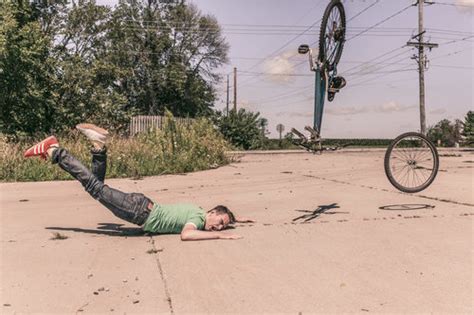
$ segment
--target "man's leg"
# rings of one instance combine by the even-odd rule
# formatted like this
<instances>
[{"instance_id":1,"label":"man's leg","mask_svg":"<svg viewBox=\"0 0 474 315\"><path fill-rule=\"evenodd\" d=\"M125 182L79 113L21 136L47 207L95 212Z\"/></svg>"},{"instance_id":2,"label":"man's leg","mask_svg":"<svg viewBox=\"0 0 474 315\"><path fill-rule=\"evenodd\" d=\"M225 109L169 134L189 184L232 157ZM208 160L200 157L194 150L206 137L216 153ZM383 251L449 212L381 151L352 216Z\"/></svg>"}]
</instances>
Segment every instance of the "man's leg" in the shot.
<instances>
[{"instance_id":1,"label":"man's leg","mask_svg":"<svg viewBox=\"0 0 474 315\"><path fill-rule=\"evenodd\" d=\"M88 193L95 199L96 199L111 211L118 217L128 222L141 225L145 222L149 214L152 203L150 199L140 193L125 193L106 185L80 162L63 148L57 148L52 154L52 160L53 164L57 164L64 170L70 174L80 182Z\"/></svg>"},{"instance_id":2,"label":"man's leg","mask_svg":"<svg viewBox=\"0 0 474 315\"><path fill-rule=\"evenodd\" d=\"M98 149L94 148L91 149L92 159L91 170L94 175L99 181L104 182L106 173L107 161L107 148L103 145L102 149Z\"/></svg>"},{"instance_id":3,"label":"man's leg","mask_svg":"<svg viewBox=\"0 0 474 315\"><path fill-rule=\"evenodd\" d=\"M103 183L105 179L106 170L107 158L107 150L105 145L109 134L107 130L93 124L87 123L82 123L77 125L76 124L76 129L86 136L93 146L91 150L92 158L92 163L91 170L94 175Z\"/></svg>"}]
</instances>

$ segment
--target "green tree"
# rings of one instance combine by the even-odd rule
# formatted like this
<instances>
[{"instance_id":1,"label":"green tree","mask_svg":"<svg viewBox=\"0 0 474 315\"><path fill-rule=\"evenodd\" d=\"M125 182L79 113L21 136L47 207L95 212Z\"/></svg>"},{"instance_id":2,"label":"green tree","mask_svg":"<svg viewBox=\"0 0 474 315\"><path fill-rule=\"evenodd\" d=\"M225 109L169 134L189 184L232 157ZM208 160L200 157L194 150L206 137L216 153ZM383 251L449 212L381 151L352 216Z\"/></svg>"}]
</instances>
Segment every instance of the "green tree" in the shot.
<instances>
[{"instance_id":1,"label":"green tree","mask_svg":"<svg viewBox=\"0 0 474 315\"><path fill-rule=\"evenodd\" d=\"M429 139L433 141L436 145L439 141L442 146L450 147L455 145L455 143L460 143L462 140L460 129L461 122L457 120L453 123L447 119L443 119L435 125L429 128L427 134Z\"/></svg>"},{"instance_id":2,"label":"green tree","mask_svg":"<svg viewBox=\"0 0 474 315\"><path fill-rule=\"evenodd\" d=\"M175 116L210 116L215 98L214 86L221 79L213 72L227 60L228 46L214 17L202 14L196 7L177 0L121 0L114 9L97 5L95 0L77 0L66 6L67 0L43 1L16 0L0 2L0 103L1 107L0 132L12 134L33 134L37 132L49 132L53 129L68 128L81 121L87 120L119 129L124 127L130 115L139 114L163 114L168 107Z\"/></svg>"},{"instance_id":3,"label":"green tree","mask_svg":"<svg viewBox=\"0 0 474 315\"><path fill-rule=\"evenodd\" d=\"M122 0L112 15L108 37L110 44L110 61L123 70L123 75L118 78L118 89L127 96L128 106L135 108L142 114L163 114L167 108L176 116L188 116L192 117L211 114L215 95L214 86L220 78L213 71L227 61L228 46L225 42L216 19L208 15L202 15L194 5L188 5L183 1L148 1Z\"/></svg>"},{"instance_id":4,"label":"green tree","mask_svg":"<svg viewBox=\"0 0 474 315\"><path fill-rule=\"evenodd\" d=\"M218 111L214 117L214 121L218 128L225 138L235 146L239 148L247 150L252 149L257 149L261 147L264 139L262 138L261 123L262 119L259 112L255 113L242 108L237 111L233 110L229 111L228 115L224 115Z\"/></svg>"},{"instance_id":5,"label":"green tree","mask_svg":"<svg viewBox=\"0 0 474 315\"><path fill-rule=\"evenodd\" d=\"M70 127L82 121L89 121L108 126L113 129L120 129L124 127L133 111L126 109L126 97L116 89L116 78L122 74L120 68L110 62L108 56L106 34L108 29L111 10L105 6L97 6L93 0L80 0L73 4L64 17L60 36L57 37L57 44L55 50L58 62L57 75L58 84L56 101L60 110L61 126Z\"/></svg>"},{"instance_id":6,"label":"green tree","mask_svg":"<svg viewBox=\"0 0 474 315\"><path fill-rule=\"evenodd\" d=\"M52 45L52 38L43 33L40 22L32 7L28 1L8 1L0 3L0 131L9 134L32 134L38 131L50 131L53 127L57 109L54 102L55 81L54 77L55 67L55 60L51 57L50 52Z\"/></svg>"},{"instance_id":7,"label":"green tree","mask_svg":"<svg viewBox=\"0 0 474 315\"><path fill-rule=\"evenodd\" d=\"M474 144L474 111L468 111L468 112L463 123L463 130L462 134L465 138L465 141L469 144Z\"/></svg>"}]
</instances>

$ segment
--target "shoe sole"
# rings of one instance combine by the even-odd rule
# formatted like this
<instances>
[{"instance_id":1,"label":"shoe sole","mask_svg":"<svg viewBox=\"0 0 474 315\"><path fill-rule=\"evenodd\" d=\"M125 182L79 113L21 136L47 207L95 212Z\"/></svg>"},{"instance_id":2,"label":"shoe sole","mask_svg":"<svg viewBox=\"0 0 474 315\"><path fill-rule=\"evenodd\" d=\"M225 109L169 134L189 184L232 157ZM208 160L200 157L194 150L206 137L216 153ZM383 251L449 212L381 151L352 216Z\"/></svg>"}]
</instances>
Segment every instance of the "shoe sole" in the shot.
<instances>
[{"instance_id":1,"label":"shoe sole","mask_svg":"<svg viewBox=\"0 0 474 315\"><path fill-rule=\"evenodd\" d=\"M96 141L104 144L108 135L108 131L104 129L93 124L92 124L87 123L77 124L76 129L77 129L81 132L91 141Z\"/></svg>"},{"instance_id":2,"label":"shoe sole","mask_svg":"<svg viewBox=\"0 0 474 315\"><path fill-rule=\"evenodd\" d=\"M104 136L106 136L109 134L107 130L97 126L93 124L87 123L83 123L79 124L75 127L79 130L82 131L87 129L92 130Z\"/></svg>"}]
</instances>

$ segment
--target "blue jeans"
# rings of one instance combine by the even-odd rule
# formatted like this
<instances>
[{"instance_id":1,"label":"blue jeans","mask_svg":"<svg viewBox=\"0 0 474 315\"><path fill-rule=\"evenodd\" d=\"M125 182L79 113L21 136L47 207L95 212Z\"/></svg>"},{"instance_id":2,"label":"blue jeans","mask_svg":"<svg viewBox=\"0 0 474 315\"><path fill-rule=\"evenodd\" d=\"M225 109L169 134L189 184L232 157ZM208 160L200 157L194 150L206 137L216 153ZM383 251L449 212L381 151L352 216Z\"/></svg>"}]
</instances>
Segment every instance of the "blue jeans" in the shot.
<instances>
[{"instance_id":1,"label":"blue jeans","mask_svg":"<svg viewBox=\"0 0 474 315\"><path fill-rule=\"evenodd\" d=\"M139 225L144 224L148 216L153 205L152 201L141 193L126 193L110 187L104 183L107 160L106 148L100 151L92 150L92 171L86 167L66 150L62 147L55 150L52 156L52 163L57 164L81 183L87 192L112 212L116 216L128 222Z\"/></svg>"}]
</instances>

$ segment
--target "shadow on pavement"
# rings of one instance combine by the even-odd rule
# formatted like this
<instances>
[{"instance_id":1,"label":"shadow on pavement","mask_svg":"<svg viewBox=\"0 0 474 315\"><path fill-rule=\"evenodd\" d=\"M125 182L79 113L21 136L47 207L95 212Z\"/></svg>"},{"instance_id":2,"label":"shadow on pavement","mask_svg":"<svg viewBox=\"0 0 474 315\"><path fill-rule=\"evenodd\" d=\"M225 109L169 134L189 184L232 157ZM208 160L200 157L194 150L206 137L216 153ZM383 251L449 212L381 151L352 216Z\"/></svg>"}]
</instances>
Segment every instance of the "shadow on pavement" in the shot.
<instances>
[{"instance_id":1,"label":"shadow on pavement","mask_svg":"<svg viewBox=\"0 0 474 315\"><path fill-rule=\"evenodd\" d=\"M126 227L122 227L124 224L106 223L99 223L98 229L86 229L70 227L71 228L65 227L46 227L45 229L51 230L64 231L69 231L83 233L104 235L113 236L129 237L142 236L148 236L149 234L144 232L141 228Z\"/></svg>"},{"instance_id":2,"label":"shadow on pavement","mask_svg":"<svg viewBox=\"0 0 474 315\"><path fill-rule=\"evenodd\" d=\"M408 211L413 210L428 209L432 209L436 207L434 205L424 204L395 204L393 205L388 205L379 207L380 210L397 211Z\"/></svg>"},{"instance_id":3,"label":"shadow on pavement","mask_svg":"<svg viewBox=\"0 0 474 315\"><path fill-rule=\"evenodd\" d=\"M348 212L341 212L333 211L329 212L328 210L340 208L337 204L338 203L332 203L334 204L326 205L319 205L318 208L312 211L310 210L296 210L294 211L300 212L307 213L293 219L292 222L297 222L295 221L303 222L307 222L315 219L321 215L322 214L348 214Z\"/></svg>"}]
</instances>

